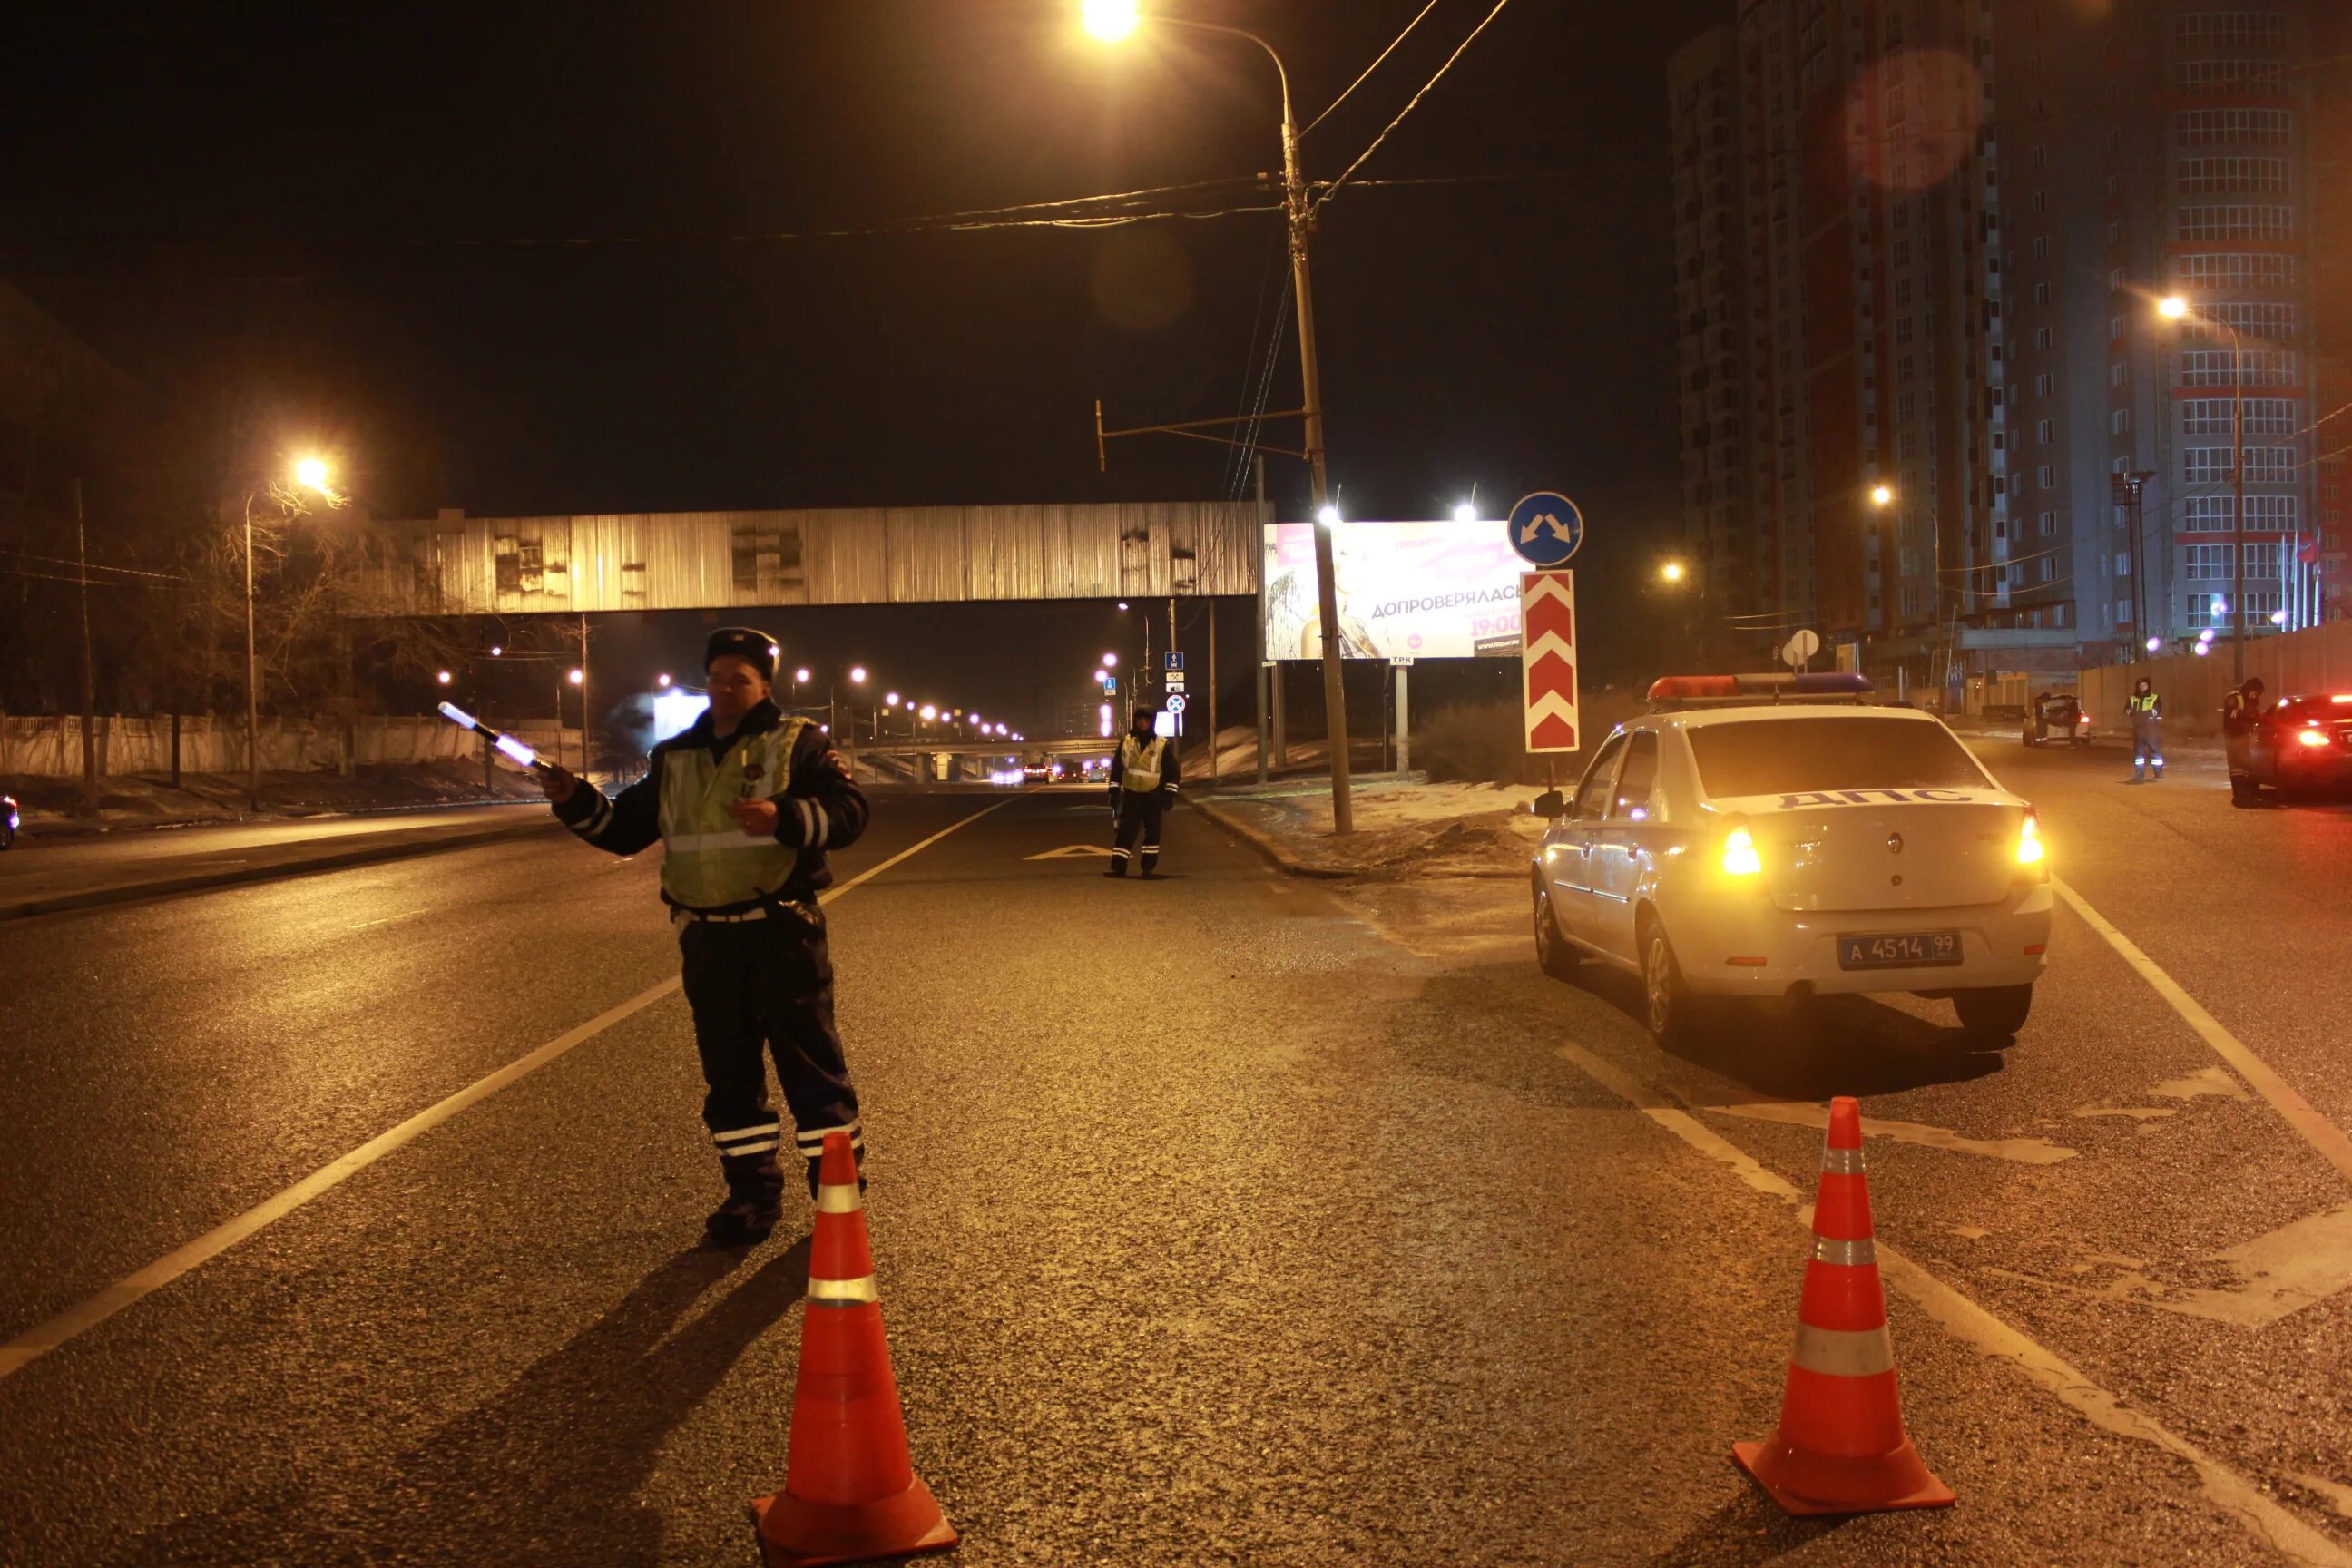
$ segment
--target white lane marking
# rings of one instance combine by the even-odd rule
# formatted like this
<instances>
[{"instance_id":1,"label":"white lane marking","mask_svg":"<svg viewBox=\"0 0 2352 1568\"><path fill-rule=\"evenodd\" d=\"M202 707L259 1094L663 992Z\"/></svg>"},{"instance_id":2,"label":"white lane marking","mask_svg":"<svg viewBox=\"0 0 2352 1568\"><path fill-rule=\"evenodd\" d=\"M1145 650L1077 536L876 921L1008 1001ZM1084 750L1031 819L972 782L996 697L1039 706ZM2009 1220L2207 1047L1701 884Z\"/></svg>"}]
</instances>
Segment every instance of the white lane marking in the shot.
<instances>
[{"instance_id":1,"label":"white lane marking","mask_svg":"<svg viewBox=\"0 0 2352 1568\"><path fill-rule=\"evenodd\" d=\"M2290 1470L2286 1472L2289 1478L2327 1500L2340 1516L2352 1521L2352 1487L2304 1471Z\"/></svg>"},{"instance_id":2,"label":"white lane marking","mask_svg":"<svg viewBox=\"0 0 2352 1568\"><path fill-rule=\"evenodd\" d=\"M2071 1364L1974 1303L1879 1238L1875 1249L1884 1278L1958 1340L1988 1357L2007 1362L2103 1431L2147 1443L2189 1463L2199 1477L2200 1492L2257 1539L2297 1561L2322 1568L2352 1568L2352 1553L2266 1494L2256 1484L2088 1380ZM1576 1045L1560 1046L1558 1054L1698 1152L1725 1165L1750 1188L1790 1204L1798 1222L1810 1225L1810 1206L1801 1206L1797 1189L1684 1112L1663 1105L1657 1093Z\"/></svg>"},{"instance_id":3,"label":"white lane marking","mask_svg":"<svg viewBox=\"0 0 2352 1568\"><path fill-rule=\"evenodd\" d=\"M2261 1329L2352 1287L2352 1203L2292 1223L2237 1246L2207 1256L2203 1261L2223 1265L2245 1283L2232 1289L2183 1287L2147 1277L2138 1259L2092 1254L2088 1261L2114 1263L2130 1271L2100 1285L2084 1285L1998 1268L1990 1271L2027 1282L2093 1298L2133 1303L2245 1329Z\"/></svg>"},{"instance_id":4,"label":"white lane marking","mask_svg":"<svg viewBox=\"0 0 2352 1568\"><path fill-rule=\"evenodd\" d=\"M2145 979L2226 1063L2273 1108L2301 1137L2344 1175L2352 1180L2352 1140L2249 1049L2144 952L2063 880L2053 877L2051 884L2057 893Z\"/></svg>"},{"instance_id":5,"label":"white lane marking","mask_svg":"<svg viewBox=\"0 0 2352 1568\"><path fill-rule=\"evenodd\" d=\"M2035 1165L2053 1164L2075 1157L2078 1152L2040 1138L2021 1137L2000 1140L1975 1140L1933 1125L1864 1117L1861 1123L1862 1134L1930 1148ZM1826 1125L1826 1104L1764 1100L1706 1105L1700 1108L1716 1113L1817 1130Z\"/></svg>"},{"instance_id":6,"label":"white lane marking","mask_svg":"<svg viewBox=\"0 0 2352 1568\"><path fill-rule=\"evenodd\" d=\"M356 1148L286 1189L0 1346L0 1380L195 1268L436 1127L680 988L675 977L657 984L499 1069ZM819 903L828 903L1009 801L997 803L959 821L820 895Z\"/></svg>"},{"instance_id":7,"label":"white lane marking","mask_svg":"<svg viewBox=\"0 0 2352 1568\"><path fill-rule=\"evenodd\" d=\"M1052 850L1024 857L1025 861L1039 861L1072 858L1091 858L1112 855L1110 847L1092 845L1073 845Z\"/></svg>"},{"instance_id":8,"label":"white lane marking","mask_svg":"<svg viewBox=\"0 0 2352 1568\"><path fill-rule=\"evenodd\" d=\"M2152 1086L2148 1092L2155 1096L2189 1100L2205 1096L2219 1096L2242 1100L2248 1098L2244 1089L2221 1067L2208 1067L2184 1078L2168 1080Z\"/></svg>"}]
</instances>

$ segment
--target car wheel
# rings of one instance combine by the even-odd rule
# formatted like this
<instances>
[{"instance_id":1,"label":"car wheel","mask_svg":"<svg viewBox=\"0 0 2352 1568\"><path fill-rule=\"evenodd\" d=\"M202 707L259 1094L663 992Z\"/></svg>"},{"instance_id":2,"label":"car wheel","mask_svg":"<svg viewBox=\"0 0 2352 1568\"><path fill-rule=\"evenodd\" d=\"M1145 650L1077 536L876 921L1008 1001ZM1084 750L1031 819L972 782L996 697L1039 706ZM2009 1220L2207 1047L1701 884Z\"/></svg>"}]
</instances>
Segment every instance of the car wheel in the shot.
<instances>
[{"instance_id":1,"label":"car wheel","mask_svg":"<svg viewBox=\"0 0 2352 1568\"><path fill-rule=\"evenodd\" d=\"M1564 979L1572 975L1578 966L1578 956L1572 945L1559 933L1549 890L1538 887L1533 894L1533 921L1536 952L1539 967L1548 975Z\"/></svg>"},{"instance_id":2,"label":"car wheel","mask_svg":"<svg viewBox=\"0 0 2352 1568\"><path fill-rule=\"evenodd\" d=\"M1653 916L1643 920L1641 939L1642 965L1646 1026L1660 1046L1673 1049L1688 1044L1695 1034L1696 1005L1685 984L1663 924Z\"/></svg>"},{"instance_id":3,"label":"car wheel","mask_svg":"<svg viewBox=\"0 0 2352 1568\"><path fill-rule=\"evenodd\" d=\"M1962 1029L1974 1040L2004 1040L2016 1035L2027 1019L2032 997L2032 984L1955 991L1952 997Z\"/></svg>"}]
</instances>

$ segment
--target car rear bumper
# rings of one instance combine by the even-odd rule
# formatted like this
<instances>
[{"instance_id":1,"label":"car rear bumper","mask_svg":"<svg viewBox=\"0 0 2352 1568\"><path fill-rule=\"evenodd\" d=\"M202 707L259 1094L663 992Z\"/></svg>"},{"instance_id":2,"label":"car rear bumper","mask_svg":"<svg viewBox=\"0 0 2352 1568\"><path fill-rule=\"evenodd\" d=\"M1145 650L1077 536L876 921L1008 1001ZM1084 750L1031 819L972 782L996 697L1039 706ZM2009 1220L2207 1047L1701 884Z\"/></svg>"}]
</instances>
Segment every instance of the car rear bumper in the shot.
<instances>
[{"instance_id":1,"label":"car rear bumper","mask_svg":"<svg viewBox=\"0 0 2352 1568\"><path fill-rule=\"evenodd\" d=\"M1710 900L1707 904L1662 911L1686 984L1705 994L1768 998L1804 992L1825 994L1927 991L2027 984L2038 979L2045 968L2053 899L2048 884L2021 887L1998 904L1889 910L1783 911L1761 897L1749 900ZM1850 970L1840 967L1837 939L1843 935L1876 935L1943 931L1961 932L1960 964Z\"/></svg>"}]
</instances>

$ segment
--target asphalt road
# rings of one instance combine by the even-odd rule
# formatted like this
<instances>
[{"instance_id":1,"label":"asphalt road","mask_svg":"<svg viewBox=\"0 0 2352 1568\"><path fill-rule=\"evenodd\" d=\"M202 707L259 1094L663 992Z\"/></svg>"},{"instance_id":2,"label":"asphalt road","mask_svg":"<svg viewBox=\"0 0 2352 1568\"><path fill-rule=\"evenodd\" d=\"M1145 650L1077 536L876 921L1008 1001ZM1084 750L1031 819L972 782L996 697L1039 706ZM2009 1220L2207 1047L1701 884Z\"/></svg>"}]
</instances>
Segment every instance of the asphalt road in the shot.
<instances>
[{"instance_id":1,"label":"asphalt road","mask_svg":"<svg viewBox=\"0 0 2352 1568\"><path fill-rule=\"evenodd\" d=\"M1653 1048L1616 981L1551 982L1528 961L1522 890L1507 882L1312 884L1285 880L1189 815L1171 822L1167 881L1101 880L1108 818L1094 792L884 795L845 880L949 830L830 905L844 1028L866 1100L877 1267L916 1459L979 1563L2251 1563L2352 1561L2347 1179L2080 915L2063 908L2033 1020L2005 1051L1965 1049L1941 1004L1843 1002L1789 1026L1730 1029L1685 1060ZM745 1500L781 1482L806 1253L787 1236L740 1258L694 1247L714 1186L680 998L650 858L617 863L556 836L1 927L0 1563L751 1563ZM2350 820L2331 811L2231 813L2214 778L2123 787L2113 757L1984 748L1999 772L2042 804L2058 874L2336 1128L2352 1113L2343 1060ZM1941 1512L1789 1521L1728 1464L1728 1444L1770 1429L1794 1320L1804 1233L1776 1185L1811 1196L1823 1096L1864 1095L1880 1234L1906 1259L1890 1302L1911 1432L1961 1502ZM541 1047L575 1043L30 1362L5 1355L120 1282Z\"/></svg>"}]
</instances>

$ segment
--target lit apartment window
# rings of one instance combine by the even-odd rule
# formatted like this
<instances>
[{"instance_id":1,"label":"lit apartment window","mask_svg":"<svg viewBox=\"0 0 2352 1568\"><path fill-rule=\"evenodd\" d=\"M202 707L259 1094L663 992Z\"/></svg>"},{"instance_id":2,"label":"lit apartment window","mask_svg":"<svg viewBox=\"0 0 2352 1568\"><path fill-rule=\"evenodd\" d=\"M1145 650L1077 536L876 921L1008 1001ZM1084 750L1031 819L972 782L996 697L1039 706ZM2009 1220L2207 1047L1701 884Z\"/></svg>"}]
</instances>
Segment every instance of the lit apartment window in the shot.
<instances>
[{"instance_id":1,"label":"lit apartment window","mask_svg":"<svg viewBox=\"0 0 2352 1568\"><path fill-rule=\"evenodd\" d=\"M2295 385L2299 356L2288 351L2248 350L2238 355L2228 350L2184 350L2178 355L2179 384L2189 387L2232 387L2242 375L2246 386L2289 386Z\"/></svg>"},{"instance_id":2,"label":"lit apartment window","mask_svg":"<svg viewBox=\"0 0 2352 1568\"><path fill-rule=\"evenodd\" d=\"M2175 17L2176 46L2182 49L2284 46L2285 15L2278 11L2233 10L2189 13Z\"/></svg>"},{"instance_id":3,"label":"lit apartment window","mask_svg":"<svg viewBox=\"0 0 2352 1568\"><path fill-rule=\"evenodd\" d=\"M2182 196L2238 194L2284 195L2289 193L2291 163L2287 159L2273 157L2216 156L2180 159L2176 168L2175 191Z\"/></svg>"},{"instance_id":4,"label":"lit apartment window","mask_svg":"<svg viewBox=\"0 0 2352 1568\"><path fill-rule=\"evenodd\" d=\"M2272 109L2186 110L2174 115L2175 140L2182 146L2224 145L2236 143L2278 145L2292 141L2293 117L2291 110Z\"/></svg>"},{"instance_id":5,"label":"lit apartment window","mask_svg":"<svg viewBox=\"0 0 2352 1568\"><path fill-rule=\"evenodd\" d=\"M2276 59L2221 58L2175 62L2173 69L2174 90L2183 92L2279 92L2284 89L2284 63Z\"/></svg>"},{"instance_id":6,"label":"lit apartment window","mask_svg":"<svg viewBox=\"0 0 2352 1568\"><path fill-rule=\"evenodd\" d=\"M2249 483L2291 483L2296 476L2297 451L2289 447L2252 447L2245 448L2245 478ZM2221 483L2230 480L2232 448L2225 447L2181 448L2182 478L2185 484Z\"/></svg>"},{"instance_id":7,"label":"lit apartment window","mask_svg":"<svg viewBox=\"0 0 2352 1568\"><path fill-rule=\"evenodd\" d=\"M2282 241L2294 237L2294 207L2283 205L2232 205L2185 206L2176 212L2176 237L2186 242L2225 240Z\"/></svg>"},{"instance_id":8,"label":"lit apartment window","mask_svg":"<svg viewBox=\"0 0 2352 1568\"><path fill-rule=\"evenodd\" d=\"M2230 544L2193 544L2184 547L2184 578L2189 581L2229 581L2233 575Z\"/></svg>"},{"instance_id":9,"label":"lit apartment window","mask_svg":"<svg viewBox=\"0 0 2352 1568\"><path fill-rule=\"evenodd\" d=\"M2284 437L2297 434L2300 405L2291 399L2252 398L2244 402L2244 433L2248 436ZM2235 421L2235 400L2228 398L2195 398L2180 403L2183 436L2231 437Z\"/></svg>"},{"instance_id":10,"label":"lit apartment window","mask_svg":"<svg viewBox=\"0 0 2352 1568\"><path fill-rule=\"evenodd\" d=\"M2197 293L2210 290L2232 291L2252 288L2281 289L2294 286L2296 275L2294 257L2277 254L2188 254L2175 258L2179 286Z\"/></svg>"}]
</instances>

